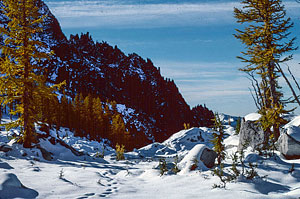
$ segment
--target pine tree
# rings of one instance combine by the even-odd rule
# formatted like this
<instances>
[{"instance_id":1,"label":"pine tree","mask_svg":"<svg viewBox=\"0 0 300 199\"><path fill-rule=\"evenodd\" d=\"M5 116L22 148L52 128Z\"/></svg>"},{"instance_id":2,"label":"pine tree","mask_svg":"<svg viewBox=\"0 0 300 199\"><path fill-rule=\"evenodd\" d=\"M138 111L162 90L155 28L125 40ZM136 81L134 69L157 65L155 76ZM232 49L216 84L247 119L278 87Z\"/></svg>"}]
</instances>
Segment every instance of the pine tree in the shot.
<instances>
[{"instance_id":1,"label":"pine tree","mask_svg":"<svg viewBox=\"0 0 300 199\"><path fill-rule=\"evenodd\" d=\"M7 27L0 27L0 33L5 39L4 45L0 45L0 49L4 56L0 61L0 91L1 101L5 105L17 102L14 110L11 110L10 114L15 115L21 115L18 119L6 125L8 129L17 127L21 127L21 137L20 141L23 142L24 147L31 147L31 144L34 140L34 131L35 133L34 123L38 121L36 113L37 107L36 100L38 96L42 98L48 98L53 96L54 87L48 87L46 84L46 77L43 76L43 69L39 67L39 63L43 60L48 59L49 53L45 52L44 44L37 39L34 35L38 32L42 32L42 24L44 16L40 14L37 6L37 0L20 0L16 1L8 0L2 0L3 5L2 9L3 13L9 20ZM40 50L44 48L44 52Z\"/></svg>"},{"instance_id":2,"label":"pine tree","mask_svg":"<svg viewBox=\"0 0 300 199\"><path fill-rule=\"evenodd\" d=\"M214 130L217 131L213 133L213 138L212 142L214 145L214 150L217 154L217 160L219 167L221 164L221 163L225 158L225 146L223 142L225 138L227 135L224 131L224 128L220 119L219 115L216 112L214 120Z\"/></svg>"},{"instance_id":3,"label":"pine tree","mask_svg":"<svg viewBox=\"0 0 300 199\"><path fill-rule=\"evenodd\" d=\"M240 131L241 125L241 119L239 116L236 123L235 132L235 134L238 135Z\"/></svg>"},{"instance_id":4,"label":"pine tree","mask_svg":"<svg viewBox=\"0 0 300 199\"><path fill-rule=\"evenodd\" d=\"M262 116L260 121L268 138L271 134L276 141L279 136L279 127L284 121L280 115L285 113L283 99L282 101L283 94L279 85L278 80L280 76L280 71L277 65L292 59L292 55L286 56L284 58L283 54L295 50L294 43L295 37L289 40L288 37L290 33L289 30L293 25L290 19L285 17L286 13L281 0L242 0L243 8L241 9L235 8L234 13L238 23L243 24L248 23L244 30L237 30L236 38L240 40L246 46L247 50L242 52L243 56L239 58L248 65L239 70L246 72L257 82L256 87L257 103L259 107L259 112ZM258 77L260 81L256 81Z\"/></svg>"}]
</instances>

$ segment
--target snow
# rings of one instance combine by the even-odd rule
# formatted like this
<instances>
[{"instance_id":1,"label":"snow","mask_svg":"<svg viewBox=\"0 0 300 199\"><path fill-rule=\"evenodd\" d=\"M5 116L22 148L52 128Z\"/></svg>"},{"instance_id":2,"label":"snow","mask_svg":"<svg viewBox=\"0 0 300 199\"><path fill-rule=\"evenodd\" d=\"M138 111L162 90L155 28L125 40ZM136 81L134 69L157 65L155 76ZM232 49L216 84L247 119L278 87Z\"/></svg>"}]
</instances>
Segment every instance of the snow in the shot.
<instances>
[{"instance_id":1,"label":"snow","mask_svg":"<svg viewBox=\"0 0 300 199\"><path fill-rule=\"evenodd\" d=\"M212 137L212 130L208 128L204 127L200 127L202 128L192 128L188 130L183 130L179 132L174 134L168 139L162 143L158 143L156 142L146 146L138 150L139 155L143 157L159 157L163 155L169 157L173 157L177 155L182 156L186 155L195 145L200 144L205 144L208 146L212 147L212 143L210 141Z\"/></svg>"},{"instance_id":2,"label":"snow","mask_svg":"<svg viewBox=\"0 0 300 199\"><path fill-rule=\"evenodd\" d=\"M293 126L300 126L300 116L298 116L296 117L289 122L289 123L284 126L284 128L287 128Z\"/></svg>"},{"instance_id":3,"label":"snow","mask_svg":"<svg viewBox=\"0 0 300 199\"><path fill-rule=\"evenodd\" d=\"M203 144L199 144L195 146L194 146L182 160L180 161L179 166L180 171L179 174L188 174L190 171L193 164L195 164L194 160L200 160L200 157L202 153L205 148L209 148L205 145ZM207 167L200 161L197 163L197 167L202 169L206 169L207 171Z\"/></svg>"},{"instance_id":4,"label":"snow","mask_svg":"<svg viewBox=\"0 0 300 199\"><path fill-rule=\"evenodd\" d=\"M19 197L26 198L35 198L38 194L39 193L34 190L27 188L23 185L21 183L15 174L11 173L3 173L1 174L0 175L0 197L3 198L15 198Z\"/></svg>"},{"instance_id":5,"label":"snow","mask_svg":"<svg viewBox=\"0 0 300 199\"><path fill-rule=\"evenodd\" d=\"M260 119L261 115L258 113L251 113L249 114L244 117L245 119L245 121L256 121Z\"/></svg>"},{"instance_id":6,"label":"snow","mask_svg":"<svg viewBox=\"0 0 300 199\"><path fill-rule=\"evenodd\" d=\"M256 170L260 176L267 176L263 178L256 178L252 180L241 178L231 183L227 183L226 188L211 188L215 184L219 184L220 180L217 176L213 176L211 171L199 162L198 169L190 171L190 167L193 162L193 158L199 156L204 148L211 148L211 139L212 129L200 127L180 131L162 143L154 143L144 147L125 154L126 160L116 162L114 150L105 144L105 141L97 142L76 137L67 128L62 128L57 132L51 129L50 134L55 138L60 139L79 151L85 152L83 156L76 156L67 149L58 143L52 144L48 138L42 139L39 144L45 149L53 154L53 161L44 160L39 149L25 149L10 138L13 132L0 131L0 145L5 144L12 146L12 151L5 153L0 151L0 198L41 198L45 199L70 198L100 198L104 197L115 199L142 198L156 198L160 199L169 198L175 199L192 198L250 198L273 198L277 199L282 198L291 199L300 197L300 160L286 160L276 152L276 156L269 158L263 157L252 151L245 151L245 162L252 162L258 165ZM159 158L165 158L168 163L173 162L175 155L179 156L181 172L176 175L171 173L161 176L158 168ZM229 136L224 140L227 156L231 155L236 151L238 143L238 135L236 135L233 127L226 125L225 130ZM104 159L94 157L96 152L101 151L105 146L105 155ZM225 162L225 170L230 169L231 161L228 157ZM294 172L289 171L294 163Z\"/></svg>"},{"instance_id":7,"label":"snow","mask_svg":"<svg viewBox=\"0 0 300 199\"><path fill-rule=\"evenodd\" d=\"M297 116L288 123L283 127L284 131L285 132L292 137L297 141L300 142L300 116Z\"/></svg>"}]
</instances>

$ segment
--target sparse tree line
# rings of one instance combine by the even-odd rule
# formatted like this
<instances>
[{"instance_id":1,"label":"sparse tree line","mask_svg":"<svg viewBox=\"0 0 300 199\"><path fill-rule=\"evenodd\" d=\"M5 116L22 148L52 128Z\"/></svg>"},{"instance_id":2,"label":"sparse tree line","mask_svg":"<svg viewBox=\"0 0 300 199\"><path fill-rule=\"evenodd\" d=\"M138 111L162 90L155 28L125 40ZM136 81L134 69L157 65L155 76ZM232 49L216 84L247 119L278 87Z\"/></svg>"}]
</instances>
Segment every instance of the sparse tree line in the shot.
<instances>
[{"instance_id":1,"label":"sparse tree line","mask_svg":"<svg viewBox=\"0 0 300 199\"><path fill-rule=\"evenodd\" d=\"M36 106L34 113L37 117L38 124L40 125L42 130L48 133L50 129L54 129L58 130L62 127L69 128L77 136L90 138L88 139L100 141L103 139L109 140L112 146L116 146L116 144L123 145L128 149L132 149L134 147L134 143L140 140L147 140L143 132L138 132L134 126L128 125L125 124L122 114L119 113L117 109L117 103L114 101L101 102L100 98L89 95L84 98L82 94L78 94L72 99L63 94L60 98L55 96L51 98L42 99L40 98L35 100ZM19 102L14 102L2 108L1 113L10 114L11 119L19 104ZM130 131L135 132L135 136L131 136ZM19 117L20 113L16 116Z\"/></svg>"}]
</instances>

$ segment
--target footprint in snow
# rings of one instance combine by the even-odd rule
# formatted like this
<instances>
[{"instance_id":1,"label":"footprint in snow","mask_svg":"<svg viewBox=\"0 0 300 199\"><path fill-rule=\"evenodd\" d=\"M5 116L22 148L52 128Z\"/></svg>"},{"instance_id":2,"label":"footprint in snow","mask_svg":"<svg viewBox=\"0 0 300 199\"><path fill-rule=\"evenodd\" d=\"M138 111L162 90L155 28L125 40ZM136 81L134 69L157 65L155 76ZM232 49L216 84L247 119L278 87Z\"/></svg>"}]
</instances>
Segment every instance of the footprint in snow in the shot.
<instances>
[{"instance_id":1,"label":"footprint in snow","mask_svg":"<svg viewBox=\"0 0 300 199\"><path fill-rule=\"evenodd\" d=\"M90 197L95 195L95 193L87 193L85 194L84 195L84 196L77 198L75 199L86 199Z\"/></svg>"},{"instance_id":2,"label":"footprint in snow","mask_svg":"<svg viewBox=\"0 0 300 199\"><path fill-rule=\"evenodd\" d=\"M102 193L98 195L101 197L110 197L108 196L118 191L118 187L114 185L117 185L118 184L114 179L107 175L111 174L115 174L114 172L110 171L108 172L106 171L102 173L99 172L98 174L101 178L100 181L102 186L104 186L108 188ZM106 181L104 184L103 181Z\"/></svg>"}]
</instances>

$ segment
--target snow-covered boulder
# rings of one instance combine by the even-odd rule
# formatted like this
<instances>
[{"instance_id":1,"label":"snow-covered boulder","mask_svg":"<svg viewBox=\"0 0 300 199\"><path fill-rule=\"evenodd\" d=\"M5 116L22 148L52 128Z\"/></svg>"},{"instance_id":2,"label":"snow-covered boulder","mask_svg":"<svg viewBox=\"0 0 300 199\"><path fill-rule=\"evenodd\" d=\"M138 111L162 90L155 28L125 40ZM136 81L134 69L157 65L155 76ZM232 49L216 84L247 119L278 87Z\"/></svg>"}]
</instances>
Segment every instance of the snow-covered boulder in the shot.
<instances>
[{"instance_id":1,"label":"snow-covered boulder","mask_svg":"<svg viewBox=\"0 0 300 199\"><path fill-rule=\"evenodd\" d=\"M256 113L251 113L249 114L244 117L245 121L256 121L260 119L261 115L262 114Z\"/></svg>"},{"instance_id":2,"label":"snow-covered boulder","mask_svg":"<svg viewBox=\"0 0 300 199\"><path fill-rule=\"evenodd\" d=\"M35 198L38 196L38 192L32 189L26 188L20 181L15 174L9 173L3 173L1 174L0 175L0 198Z\"/></svg>"},{"instance_id":3,"label":"snow-covered boulder","mask_svg":"<svg viewBox=\"0 0 300 199\"><path fill-rule=\"evenodd\" d=\"M255 121L261 116L258 114L253 114L246 115L244 120L242 120L241 125L239 136L239 141L238 150L240 151L246 146L250 146L254 149L258 149L262 148L264 143L267 138L266 139L266 135L260 125Z\"/></svg>"},{"instance_id":4,"label":"snow-covered boulder","mask_svg":"<svg viewBox=\"0 0 300 199\"><path fill-rule=\"evenodd\" d=\"M192 128L187 130L183 130L176 133L162 143L160 143L156 142L148 145L137 150L138 154L143 157L151 157L172 156L176 156L174 155L182 156L186 155L195 145L200 144L204 144L209 147L212 147L212 143L210 141L212 138L212 130L209 128L203 127L199 127L201 128Z\"/></svg>"},{"instance_id":5,"label":"snow-covered boulder","mask_svg":"<svg viewBox=\"0 0 300 199\"><path fill-rule=\"evenodd\" d=\"M288 125L281 134L281 135L278 141L279 147L279 149L282 155L283 155L288 159L299 159L300 157L300 127L291 125Z\"/></svg>"},{"instance_id":6,"label":"snow-covered boulder","mask_svg":"<svg viewBox=\"0 0 300 199\"><path fill-rule=\"evenodd\" d=\"M192 150L180 161L178 165L180 170L181 170L181 174L187 173L196 168L204 169L211 168L214 166L215 160L217 156L217 155L213 150L209 149L206 145L202 144L196 144L198 145L194 146Z\"/></svg>"}]
</instances>

